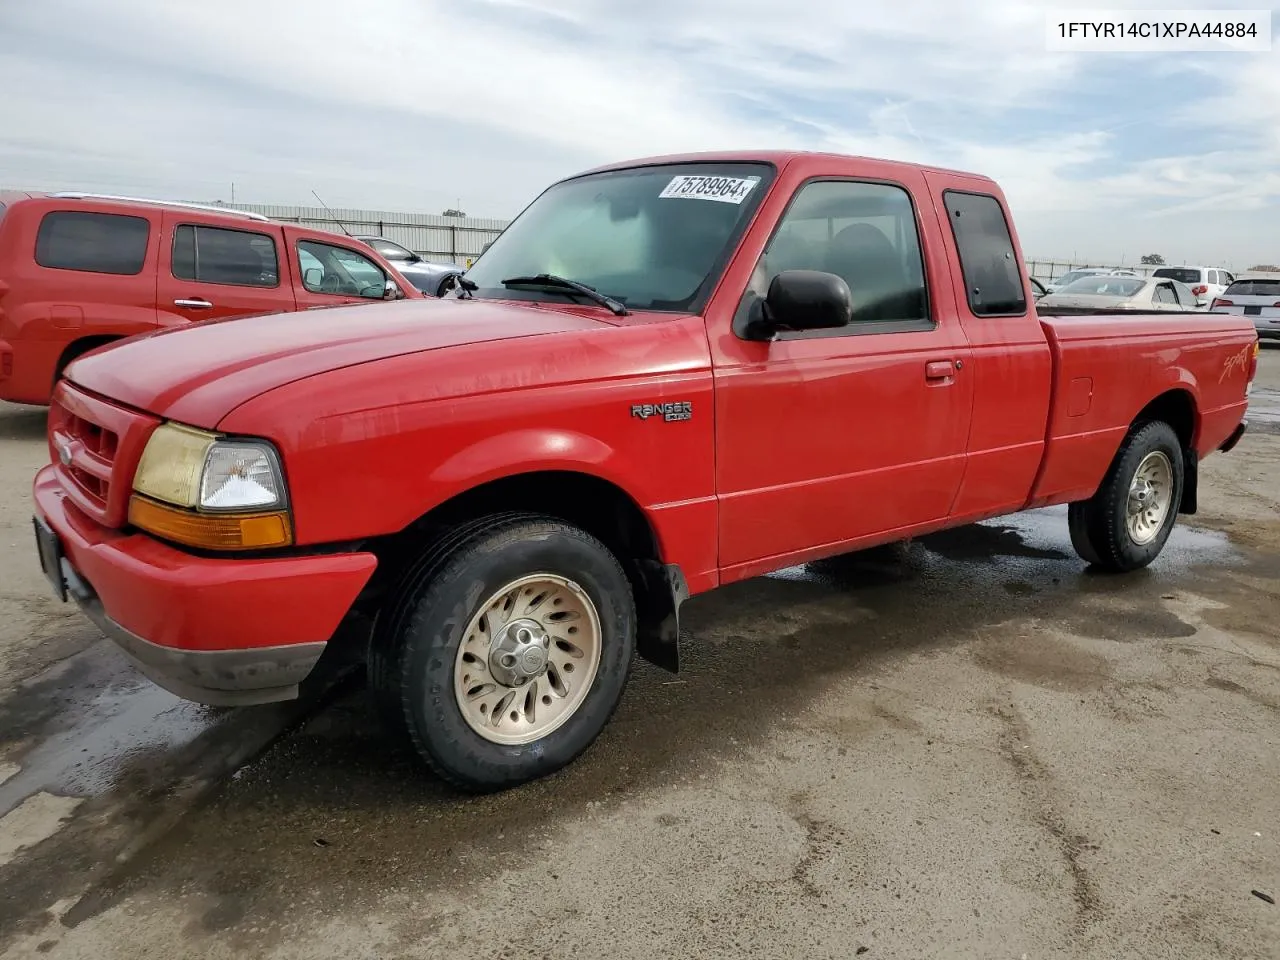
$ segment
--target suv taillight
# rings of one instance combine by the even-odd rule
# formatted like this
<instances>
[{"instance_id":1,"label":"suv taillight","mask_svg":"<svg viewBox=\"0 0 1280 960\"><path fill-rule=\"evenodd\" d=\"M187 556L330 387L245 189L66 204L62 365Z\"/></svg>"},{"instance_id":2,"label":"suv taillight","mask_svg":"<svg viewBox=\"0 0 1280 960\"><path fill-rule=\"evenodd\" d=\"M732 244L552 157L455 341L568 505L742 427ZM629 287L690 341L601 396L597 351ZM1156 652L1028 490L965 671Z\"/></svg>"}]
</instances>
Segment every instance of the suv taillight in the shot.
<instances>
[{"instance_id":1,"label":"suv taillight","mask_svg":"<svg viewBox=\"0 0 1280 960\"><path fill-rule=\"evenodd\" d=\"M1233 306L1234 304L1232 300L1220 298L1215 298L1212 303L1210 309L1212 310L1220 307Z\"/></svg>"},{"instance_id":2,"label":"suv taillight","mask_svg":"<svg viewBox=\"0 0 1280 960\"><path fill-rule=\"evenodd\" d=\"M1208 288L1207 285L1201 284L1192 288L1192 293L1197 296L1200 296L1207 292Z\"/></svg>"}]
</instances>

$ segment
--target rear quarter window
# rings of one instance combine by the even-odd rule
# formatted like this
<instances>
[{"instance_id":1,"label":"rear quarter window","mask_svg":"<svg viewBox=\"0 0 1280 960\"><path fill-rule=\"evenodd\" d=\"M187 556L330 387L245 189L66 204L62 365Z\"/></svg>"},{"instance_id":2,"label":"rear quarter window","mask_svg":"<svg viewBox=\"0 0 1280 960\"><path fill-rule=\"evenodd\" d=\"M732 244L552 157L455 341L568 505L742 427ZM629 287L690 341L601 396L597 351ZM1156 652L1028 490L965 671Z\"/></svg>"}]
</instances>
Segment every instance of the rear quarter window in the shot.
<instances>
[{"instance_id":1,"label":"rear quarter window","mask_svg":"<svg viewBox=\"0 0 1280 960\"><path fill-rule=\"evenodd\" d=\"M994 196L949 190L944 192L944 200L960 259L970 309L975 316L1008 316L1025 314L1027 306L1026 296L1009 228L999 201Z\"/></svg>"},{"instance_id":2,"label":"rear quarter window","mask_svg":"<svg viewBox=\"0 0 1280 960\"><path fill-rule=\"evenodd\" d=\"M141 272L146 256L150 230L149 221L145 218L123 215L73 211L55 211L44 215L37 233L35 259L40 266L47 268L116 275L136 275Z\"/></svg>"}]
</instances>

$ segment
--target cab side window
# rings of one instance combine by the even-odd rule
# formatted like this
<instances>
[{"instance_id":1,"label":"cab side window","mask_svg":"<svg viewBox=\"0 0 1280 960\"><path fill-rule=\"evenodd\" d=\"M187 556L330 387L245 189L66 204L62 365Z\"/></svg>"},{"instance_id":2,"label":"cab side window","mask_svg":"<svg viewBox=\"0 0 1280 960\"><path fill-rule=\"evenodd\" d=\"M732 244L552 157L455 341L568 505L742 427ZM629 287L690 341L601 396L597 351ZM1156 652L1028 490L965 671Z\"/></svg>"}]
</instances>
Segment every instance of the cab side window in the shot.
<instances>
[{"instance_id":1,"label":"cab side window","mask_svg":"<svg viewBox=\"0 0 1280 960\"><path fill-rule=\"evenodd\" d=\"M1027 309L1025 289L1014 251L1011 234L1000 203L994 196L948 190L944 194L944 200L959 255L970 310L977 317L1024 315Z\"/></svg>"},{"instance_id":2,"label":"cab side window","mask_svg":"<svg viewBox=\"0 0 1280 960\"><path fill-rule=\"evenodd\" d=\"M301 240L297 245L300 273L304 288L313 293L374 298L383 297L388 276L372 260L350 249L317 241Z\"/></svg>"},{"instance_id":3,"label":"cab side window","mask_svg":"<svg viewBox=\"0 0 1280 960\"><path fill-rule=\"evenodd\" d=\"M176 279L226 285L273 288L279 286L279 267L275 240L266 234L201 225L183 224L177 227L174 234L171 272Z\"/></svg>"},{"instance_id":4,"label":"cab side window","mask_svg":"<svg viewBox=\"0 0 1280 960\"><path fill-rule=\"evenodd\" d=\"M761 260L752 281L751 291L758 299L766 296L771 281L785 270L809 270L833 273L846 281L852 294L853 322L849 327L834 331L818 331L788 336L836 335L869 332L864 325L902 324L911 329L931 327L920 240L912 201L906 189L888 184L826 180L812 182L801 188L784 215Z\"/></svg>"}]
</instances>

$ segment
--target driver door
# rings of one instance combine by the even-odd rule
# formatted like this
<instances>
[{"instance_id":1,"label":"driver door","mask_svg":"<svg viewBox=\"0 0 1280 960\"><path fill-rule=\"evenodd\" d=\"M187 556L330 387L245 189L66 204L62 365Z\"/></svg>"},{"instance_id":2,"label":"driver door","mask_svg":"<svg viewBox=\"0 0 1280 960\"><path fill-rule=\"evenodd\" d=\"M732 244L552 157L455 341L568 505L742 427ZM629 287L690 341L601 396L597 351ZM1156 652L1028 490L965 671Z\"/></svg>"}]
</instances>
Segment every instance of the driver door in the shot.
<instances>
[{"instance_id":1,"label":"driver door","mask_svg":"<svg viewBox=\"0 0 1280 960\"><path fill-rule=\"evenodd\" d=\"M284 228L290 255L291 267L296 277L296 294L299 310L345 304L368 303L382 300L388 274L367 255L335 238L332 242L289 228Z\"/></svg>"}]
</instances>

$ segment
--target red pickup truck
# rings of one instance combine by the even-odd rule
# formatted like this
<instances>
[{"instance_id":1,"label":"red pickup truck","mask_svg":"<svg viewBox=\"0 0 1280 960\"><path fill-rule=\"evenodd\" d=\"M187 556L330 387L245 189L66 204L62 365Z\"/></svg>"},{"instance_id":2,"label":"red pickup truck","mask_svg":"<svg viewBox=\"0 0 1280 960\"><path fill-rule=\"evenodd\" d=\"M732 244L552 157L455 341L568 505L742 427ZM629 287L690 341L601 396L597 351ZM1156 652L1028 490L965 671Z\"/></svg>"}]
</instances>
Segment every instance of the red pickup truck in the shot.
<instances>
[{"instance_id":1,"label":"red pickup truck","mask_svg":"<svg viewBox=\"0 0 1280 960\"><path fill-rule=\"evenodd\" d=\"M37 549L57 593L69 596L158 683L192 700L229 705L294 697L322 655L357 637L377 703L440 775L469 790L503 789L565 766L594 740L617 706L634 655L677 669L678 610L686 597L782 567L1043 505L1069 503L1071 537L1083 559L1104 571L1134 571L1158 556L1179 513L1195 512L1199 459L1238 442L1257 361L1257 336L1245 318L1203 314L1038 317L1001 190L984 177L877 160L811 154L743 153L657 158L594 170L550 186L515 220L444 299L216 322L134 338L74 361L57 387L48 430L52 462L34 480Z\"/></svg>"},{"instance_id":2,"label":"red pickup truck","mask_svg":"<svg viewBox=\"0 0 1280 960\"><path fill-rule=\"evenodd\" d=\"M56 380L70 361L91 350L137 333L213 319L423 296L375 250L348 237L271 222L266 216L225 208L77 193L47 195L0 193L0 400L47 405Z\"/></svg>"}]
</instances>

